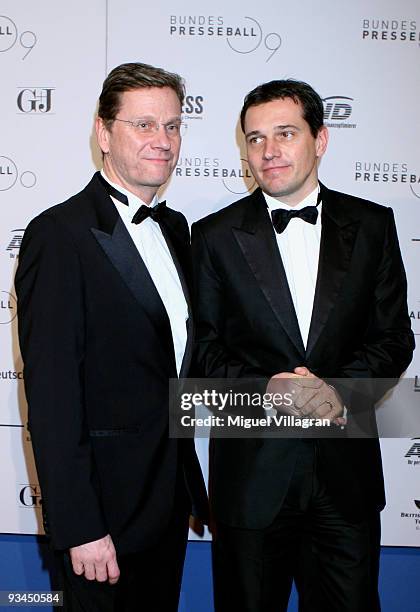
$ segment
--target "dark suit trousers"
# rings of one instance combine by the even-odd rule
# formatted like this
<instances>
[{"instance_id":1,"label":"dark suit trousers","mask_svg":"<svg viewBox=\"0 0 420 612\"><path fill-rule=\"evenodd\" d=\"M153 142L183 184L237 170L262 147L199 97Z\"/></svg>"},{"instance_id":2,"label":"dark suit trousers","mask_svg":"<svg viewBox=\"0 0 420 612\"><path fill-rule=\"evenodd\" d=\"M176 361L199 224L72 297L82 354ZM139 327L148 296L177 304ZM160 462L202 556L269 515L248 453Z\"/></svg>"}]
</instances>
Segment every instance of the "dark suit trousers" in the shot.
<instances>
[{"instance_id":1,"label":"dark suit trousers","mask_svg":"<svg viewBox=\"0 0 420 612\"><path fill-rule=\"evenodd\" d=\"M112 586L107 583L86 580L83 576L78 576L73 572L68 552L60 555L60 562L63 586L64 612L177 612L188 533L188 523L190 511L190 503L182 475L178 481L173 514L167 529L153 548L137 553L119 557L120 578L117 584Z\"/></svg>"},{"instance_id":2,"label":"dark suit trousers","mask_svg":"<svg viewBox=\"0 0 420 612\"><path fill-rule=\"evenodd\" d=\"M376 612L380 610L377 584L379 567L380 533L379 512L355 523L341 515L327 491L317 468L317 446L315 441L299 441L300 447L297 462L286 497L275 520L269 527L259 530L240 529L217 523L213 547L213 566L216 612L286 612L293 580L295 580L299 596L299 612Z\"/></svg>"}]
</instances>

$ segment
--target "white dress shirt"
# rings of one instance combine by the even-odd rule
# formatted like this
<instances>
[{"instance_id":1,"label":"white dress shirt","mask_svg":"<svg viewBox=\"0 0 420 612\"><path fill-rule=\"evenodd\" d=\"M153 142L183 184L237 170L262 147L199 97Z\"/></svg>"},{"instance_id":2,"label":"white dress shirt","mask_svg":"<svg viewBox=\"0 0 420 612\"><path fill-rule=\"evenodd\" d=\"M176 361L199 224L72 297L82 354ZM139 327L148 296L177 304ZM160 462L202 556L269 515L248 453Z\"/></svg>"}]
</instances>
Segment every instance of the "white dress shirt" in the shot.
<instances>
[{"instance_id":1,"label":"white dress shirt","mask_svg":"<svg viewBox=\"0 0 420 612\"><path fill-rule=\"evenodd\" d=\"M101 174L106 181L128 198L128 206L111 197L147 269L158 292L168 315L170 323L174 348L177 372L179 376L185 350L187 338L187 331L186 322L188 318L188 308L178 274L167 244L158 223L148 217L139 224L132 223L132 219L141 205L147 205L139 198L119 185L110 181L102 169ZM156 195L149 206L156 206L158 202Z\"/></svg>"},{"instance_id":2,"label":"white dress shirt","mask_svg":"<svg viewBox=\"0 0 420 612\"><path fill-rule=\"evenodd\" d=\"M315 226L299 218L292 218L284 231L280 234L276 233L277 243L283 263L299 326L304 346L306 348L312 314L316 283L317 278L321 231L321 216L322 202L318 206L319 213ZM264 193L270 215L272 210L281 208L288 210L298 210L308 206L316 205L319 189L319 184L306 198L297 205L293 207L274 198Z\"/></svg>"}]
</instances>

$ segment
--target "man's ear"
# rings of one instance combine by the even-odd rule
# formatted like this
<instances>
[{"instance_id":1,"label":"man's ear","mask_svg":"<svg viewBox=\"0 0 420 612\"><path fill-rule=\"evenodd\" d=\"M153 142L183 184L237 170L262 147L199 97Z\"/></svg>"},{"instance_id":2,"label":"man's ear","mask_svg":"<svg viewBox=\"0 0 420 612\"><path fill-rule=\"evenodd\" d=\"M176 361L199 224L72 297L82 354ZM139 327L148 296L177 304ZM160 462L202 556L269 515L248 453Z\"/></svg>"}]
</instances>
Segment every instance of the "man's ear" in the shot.
<instances>
[{"instance_id":1,"label":"man's ear","mask_svg":"<svg viewBox=\"0 0 420 612\"><path fill-rule=\"evenodd\" d=\"M95 127L98 145L104 154L109 152L109 131L104 122L102 118L96 117L95 123Z\"/></svg>"},{"instance_id":2,"label":"man's ear","mask_svg":"<svg viewBox=\"0 0 420 612\"><path fill-rule=\"evenodd\" d=\"M329 138L329 134L328 130L326 126L322 126L318 132L316 139L316 154L318 158L321 158L325 152L327 148Z\"/></svg>"}]
</instances>

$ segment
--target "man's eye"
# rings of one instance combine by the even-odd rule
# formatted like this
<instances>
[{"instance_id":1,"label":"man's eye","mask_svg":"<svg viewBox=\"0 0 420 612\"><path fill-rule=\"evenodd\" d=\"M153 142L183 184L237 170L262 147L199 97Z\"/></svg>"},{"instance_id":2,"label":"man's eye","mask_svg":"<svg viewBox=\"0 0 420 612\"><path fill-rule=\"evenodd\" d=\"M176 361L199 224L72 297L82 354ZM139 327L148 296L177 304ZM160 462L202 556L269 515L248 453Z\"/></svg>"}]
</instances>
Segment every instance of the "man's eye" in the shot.
<instances>
[{"instance_id":1,"label":"man's eye","mask_svg":"<svg viewBox=\"0 0 420 612\"><path fill-rule=\"evenodd\" d=\"M249 144L256 145L261 143L262 141L262 137L260 136L255 136L253 137L252 137L248 140Z\"/></svg>"},{"instance_id":2,"label":"man's eye","mask_svg":"<svg viewBox=\"0 0 420 612\"><path fill-rule=\"evenodd\" d=\"M285 138L290 140L293 136L294 135L292 131L283 131L282 133L281 131L281 136Z\"/></svg>"},{"instance_id":3,"label":"man's eye","mask_svg":"<svg viewBox=\"0 0 420 612\"><path fill-rule=\"evenodd\" d=\"M169 132L177 133L180 129L180 125L178 124L170 124L166 126L166 130Z\"/></svg>"}]
</instances>

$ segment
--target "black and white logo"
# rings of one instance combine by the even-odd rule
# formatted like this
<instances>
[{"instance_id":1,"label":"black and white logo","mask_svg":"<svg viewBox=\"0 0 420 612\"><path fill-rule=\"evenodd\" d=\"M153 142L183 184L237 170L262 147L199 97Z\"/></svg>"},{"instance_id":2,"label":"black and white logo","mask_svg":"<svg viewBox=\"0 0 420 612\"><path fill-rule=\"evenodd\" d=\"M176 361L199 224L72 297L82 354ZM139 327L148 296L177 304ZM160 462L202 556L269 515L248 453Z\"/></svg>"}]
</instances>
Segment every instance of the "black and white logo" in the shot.
<instances>
[{"instance_id":1,"label":"black and white logo","mask_svg":"<svg viewBox=\"0 0 420 612\"><path fill-rule=\"evenodd\" d=\"M409 315L411 322L412 329L414 334L420 334L420 310L419 306L420 304L420 300L417 305L409 308Z\"/></svg>"},{"instance_id":2,"label":"black and white logo","mask_svg":"<svg viewBox=\"0 0 420 612\"><path fill-rule=\"evenodd\" d=\"M412 438L412 444L405 455L408 465L416 466L420 465L420 438Z\"/></svg>"},{"instance_id":3,"label":"black and white logo","mask_svg":"<svg viewBox=\"0 0 420 612\"><path fill-rule=\"evenodd\" d=\"M194 38L210 38L224 40L232 51L241 54L247 54L255 52L259 49L264 49L265 62L268 62L280 48L282 44L282 39L279 33L265 29L254 17L246 16L239 18L233 22L223 16L209 15L182 15L169 15L169 36L183 39Z\"/></svg>"},{"instance_id":4,"label":"black and white logo","mask_svg":"<svg viewBox=\"0 0 420 612\"><path fill-rule=\"evenodd\" d=\"M175 175L181 177L208 179L216 179L221 181L225 189L233 194L244 195L255 187L256 182L249 168L248 162L245 158L241 158L236 166L224 162L218 158L213 158L199 155L201 156L184 157L180 157L175 171Z\"/></svg>"},{"instance_id":5,"label":"black and white logo","mask_svg":"<svg viewBox=\"0 0 420 612\"><path fill-rule=\"evenodd\" d=\"M27 170L20 173L17 164L10 158L6 156L0 156L0 191L7 191L16 185L14 184L19 184L23 187L28 188L34 187L37 181L37 178L34 172Z\"/></svg>"},{"instance_id":6,"label":"black and white logo","mask_svg":"<svg viewBox=\"0 0 420 612\"><path fill-rule=\"evenodd\" d=\"M186 94L184 102L182 109L182 116L183 120L202 120L204 117L204 95L196 95Z\"/></svg>"},{"instance_id":7,"label":"black and white logo","mask_svg":"<svg viewBox=\"0 0 420 612\"><path fill-rule=\"evenodd\" d=\"M362 160L354 162L354 181L360 183L377 183L400 184L406 184L413 196L420 198L420 173L412 169L407 162L403 162L387 160Z\"/></svg>"},{"instance_id":8,"label":"black and white logo","mask_svg":"<svg viewBox=\"0 0 420 612\"><path fill-rule=\"evenodd\" d=\"M19 488L18 495L19 505L24 508L40 508L42 504L41 492L40 488L38 484L25 484L20 486L20 490Z\"/></svg>"},{"instance_id":9,"label":"black and white logo","mask_svg":"<svg viewBox=\"0 0 420 612\"><path fill-rule=\"evenodd\" d=\"M19 92L17 98L17 106L20 113L27 114L44 114L51 113L52 107L52 92L56 89L49 87L26 87L24 88L19 88Z\"/></svg>"},{"instance_id":10,"label":"black and white logo","mask_svg":"<svg viewBox=\"0 0 420 612\"><path fill-rule=\"evenodd\" d=\"M6 250L9 254L10 258L15 258L18 256L21 245L22 240L25 229L13 229L12 232L12 236L7 246Z\"/></svg>"},{"instance_id":11,"label":"black and white logo","mask_svg":"<svg viewBox=\"0 0 420 612\"><path fill-rule=\"evenodd\" d=\"M10 324L16 317L17 313L17 301L14 295L7 291L0 291L0 325Z\"/></svg>"},{"instance_id":12,"label":"black and white logo","mask_svg":"<svg viewBox=\"0 0 420 612\"><path fill-rule=\"evenodd\" d=\"M324 121L326 126L332 128L356 128L356 124L349 121L353 111L353 98L344 96L330 96L323 99L324 109Z\"/></svg>"},{"instance_id":13,"label":"black and white logo","mask_svg":"<svg viewBox=\"0 0 420 612\"><path fill-rule=\"evenodd\" d=\"M362 20L362 39L381 42L387 41L389 43L413 43L420 42L420 33L417 29L417 25L416 20L380 18L366 18Z\"/></svg>"},{"instance_id":14,"label":"black and white logo","mask_svg":"<svg viewBox=\"0 0 420 612\"><path fill-rule=\"evenodd\" d=\"M15 22L9 17L4 15L0 15L0 53L7 52L15 47L16 43L18 47L20 47L22 52L21 59L24 60L34 48L37 43L37 39L36 35L33 31L27 30L20 32Z\"/></svg>"}]
</instances>

